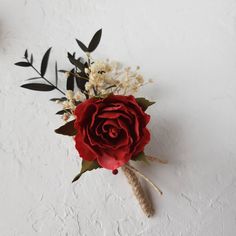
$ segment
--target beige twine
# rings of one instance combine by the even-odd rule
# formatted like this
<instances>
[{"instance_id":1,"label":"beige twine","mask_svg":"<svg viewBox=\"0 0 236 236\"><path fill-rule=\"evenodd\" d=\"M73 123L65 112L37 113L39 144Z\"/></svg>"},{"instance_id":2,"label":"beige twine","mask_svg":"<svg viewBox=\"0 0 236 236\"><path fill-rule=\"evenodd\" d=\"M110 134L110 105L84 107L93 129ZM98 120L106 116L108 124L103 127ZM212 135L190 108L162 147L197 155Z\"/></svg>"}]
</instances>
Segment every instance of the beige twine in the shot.
<instances>
[{"instance_id":1,"label":"beige twine","mask_svg":"<svg viewBox=\"0 0 236 236\"><path fill-rule=\"evenodd\" d=\"M146 215L148 217L150 217L154 215L154 210L152 204L150 200L144 192L143 188L142 187L136 174L143 178L146 181L158 192L162 195L163 194L159 187L158 187L148 178L131 165L127 164L123 166L122 169L124 173L127 178L129 184L132 186L133 192L137 199L143 211ZM147 159L150 161L158 162L164 164L168 163L167 162L158 158L150 156L147 156Z\"/></svg>"},{"instance_id":2,"label":"beige twine","mask_svg":"<svg viewBox=\"0 0 236 236\"><path fill-rule=\"evenodd\" d=\"M150 199L148 199L144 192L144 191L138 179L138 178L132 169L127 165L126 165L122 167L122 169L124 173L127 178L129 184L132 186L133 192L137 199L143 211L147 217L149 217L153 216L154 212L153 206L152 205Z\"/></svg>"},{"instance_id":3,"label":"beige twine","mask_svg":"<svg viewBox=\"0 0 236 236\"><path fill-rule=\"evenodd\" d=\"M146 156L147 160L150 161L151 161L163 164L167 164L169 162L167 160L163 160L157 157L150 156Z\"/></svg>"}]
</instances>

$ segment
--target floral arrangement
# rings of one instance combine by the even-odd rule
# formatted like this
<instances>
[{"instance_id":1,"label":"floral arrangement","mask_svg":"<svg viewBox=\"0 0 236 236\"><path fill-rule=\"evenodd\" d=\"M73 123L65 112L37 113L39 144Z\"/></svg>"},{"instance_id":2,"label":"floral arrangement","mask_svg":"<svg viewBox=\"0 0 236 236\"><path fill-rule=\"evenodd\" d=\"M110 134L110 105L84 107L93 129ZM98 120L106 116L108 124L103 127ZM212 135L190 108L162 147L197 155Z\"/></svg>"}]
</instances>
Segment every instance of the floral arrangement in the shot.
<instances>
[{"instance_id":1,"label":"floral arrangement","mask_svg":"<svg viewBox=\"0 0 236 236\"><path fill-rule=\"evenodd\" d=\"M64 121L64 125L55 130L56 133L73 137L77 151L82 159L81 170L75 177L72 182L77 181L85 172L100 168L111 170L113 174L117 175L119 167L123 170L144 212L148 216L153 215L154 211L151 203L144 192L139 182L137 175L143 178L162 194L161 190L137 169L131 165L131 161L143 161L146 163L153 161L164 162L155 157L145 155L144 149L150 140L150 133L147 127L151 117L146 112L147 108L155 103L143 98L135 98L134 95L145 83L138 66L134 71L129 67L125 68L118 63L113 62L109 60L96 60L92 58L91 54L97 47L101 39L102 31L100 28L93 36L88 46L76 39L78 45L85 54L85 58L79 57L77 58L75 53L68 53L68 58L73 67L71 70L58 70L56 61L55 63L55 82L53 83L45 77L48 65L51 48L47 50L42 59L40 69L35 68L33 53L30 56L27 49L24 54L24 60L14 64L23 67L31 67L38 75L27 80L34 81L22 85L21 87L32 90L39 91L49 91L56 90L62 94L62 97L50 99L63 107L56 114L61 115ZM58 72L64 73L66 77L66 93L58 87Z\"/></svg>"}]
</instances>

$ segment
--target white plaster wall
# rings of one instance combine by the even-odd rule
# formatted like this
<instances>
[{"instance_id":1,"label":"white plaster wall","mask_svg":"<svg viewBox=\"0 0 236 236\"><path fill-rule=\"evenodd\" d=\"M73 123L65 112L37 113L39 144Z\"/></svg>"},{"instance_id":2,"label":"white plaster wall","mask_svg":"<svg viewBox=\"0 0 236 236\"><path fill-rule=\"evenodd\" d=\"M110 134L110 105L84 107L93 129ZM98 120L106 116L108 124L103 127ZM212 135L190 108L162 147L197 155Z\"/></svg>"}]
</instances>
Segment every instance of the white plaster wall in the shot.
<instances>
[{"instance_id":1,"label":"white plaster wall","mask_svg":"<svg viewBox=\"0 0 236 236\"><path fill-rule=\"evenodd\" d=\"M0 178L0 236L60 235L117 236L133 235L146 236L236 236L236 46L236 0L131 0L99 0L0 0L1 39L0 44ZM60 108L47 100L58 95L56 91L51 93L37 93L19 88L25 78L35 75L31 70L18 68L13 65L23 54L25 47L34 52L38 64L42 55L49 46L53 46L53 51L49 76L53 74L53 60L58 59L59 68L69 69L70 65L66 58L66 51L79 50L75 40L76 36L87 43L94 32L102 27L103 31L102 41L94 56L104 58L109 57L133 65L140 65L146 78L152 78L155 83L142 89L141 94L158 102L148 110L153 118L149 126L152 132L152 140L147 149L147 153L161 156L169 160L169 165L138 166L138 168L160 186L164 193L163 198L146 185L156 209L156 215L148 220L141 211L122 172L116 176L105 170L94 171L84 175L76 184L71 184L71 180L80 169L80 162L71 139L57 135L52 131L63 122L53 114Z\"/></svg>"}]
</instances>

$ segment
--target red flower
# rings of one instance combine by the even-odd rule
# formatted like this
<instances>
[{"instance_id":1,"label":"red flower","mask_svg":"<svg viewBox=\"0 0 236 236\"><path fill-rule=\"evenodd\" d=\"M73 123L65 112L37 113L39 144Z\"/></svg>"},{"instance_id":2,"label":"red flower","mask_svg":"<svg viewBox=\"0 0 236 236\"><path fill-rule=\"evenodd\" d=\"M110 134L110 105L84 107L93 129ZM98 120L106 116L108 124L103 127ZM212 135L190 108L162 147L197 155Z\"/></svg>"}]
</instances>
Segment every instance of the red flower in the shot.
<instances>
[{"instance_id":1,"label":"red flower","mask_svg":"<svg viewBox=\"0 0 236 236\"><path fill-rule=\"evenodd\" d=\"M89 161L96 160L98 161L99 165L107 169L113 170L127 163L131 158L136 156L144 150L144 146L150 141L150 134L146 126L150 120L150 116L146 114L138 104L133 96L110 95L106 98L102 99L93 98L89 99L78 105L75 111L76 118L75 127L77 129L77 133L75 137L76 148L82 158Z\"/></svg>"}]
</instances>

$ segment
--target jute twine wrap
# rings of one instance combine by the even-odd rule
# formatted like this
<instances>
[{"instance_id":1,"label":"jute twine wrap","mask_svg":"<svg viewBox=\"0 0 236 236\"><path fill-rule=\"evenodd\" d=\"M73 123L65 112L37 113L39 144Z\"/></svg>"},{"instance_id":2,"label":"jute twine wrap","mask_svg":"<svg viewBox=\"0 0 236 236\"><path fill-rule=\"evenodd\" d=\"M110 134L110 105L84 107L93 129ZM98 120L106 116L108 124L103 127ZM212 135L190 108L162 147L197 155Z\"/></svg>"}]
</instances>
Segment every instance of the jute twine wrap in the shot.
<instances>
[{"instance_id":1,"label":"jute twine wrap","mask_svg":"<svg viewBox=\"0 0 236 236\"><path fill-rule=\"evenodd\" d=\"M154 210L152 204L150 200L144 192L144 191L140 183L138 178L134 172L134 171L129 168L129 167L125 165L125 166L122 167L122 169L127 179L129 184L132 186L133 192L136 197L138 201L140 206L147 217L149 217L153 216L154 212Z\"/></svg>"}]
</instances>

